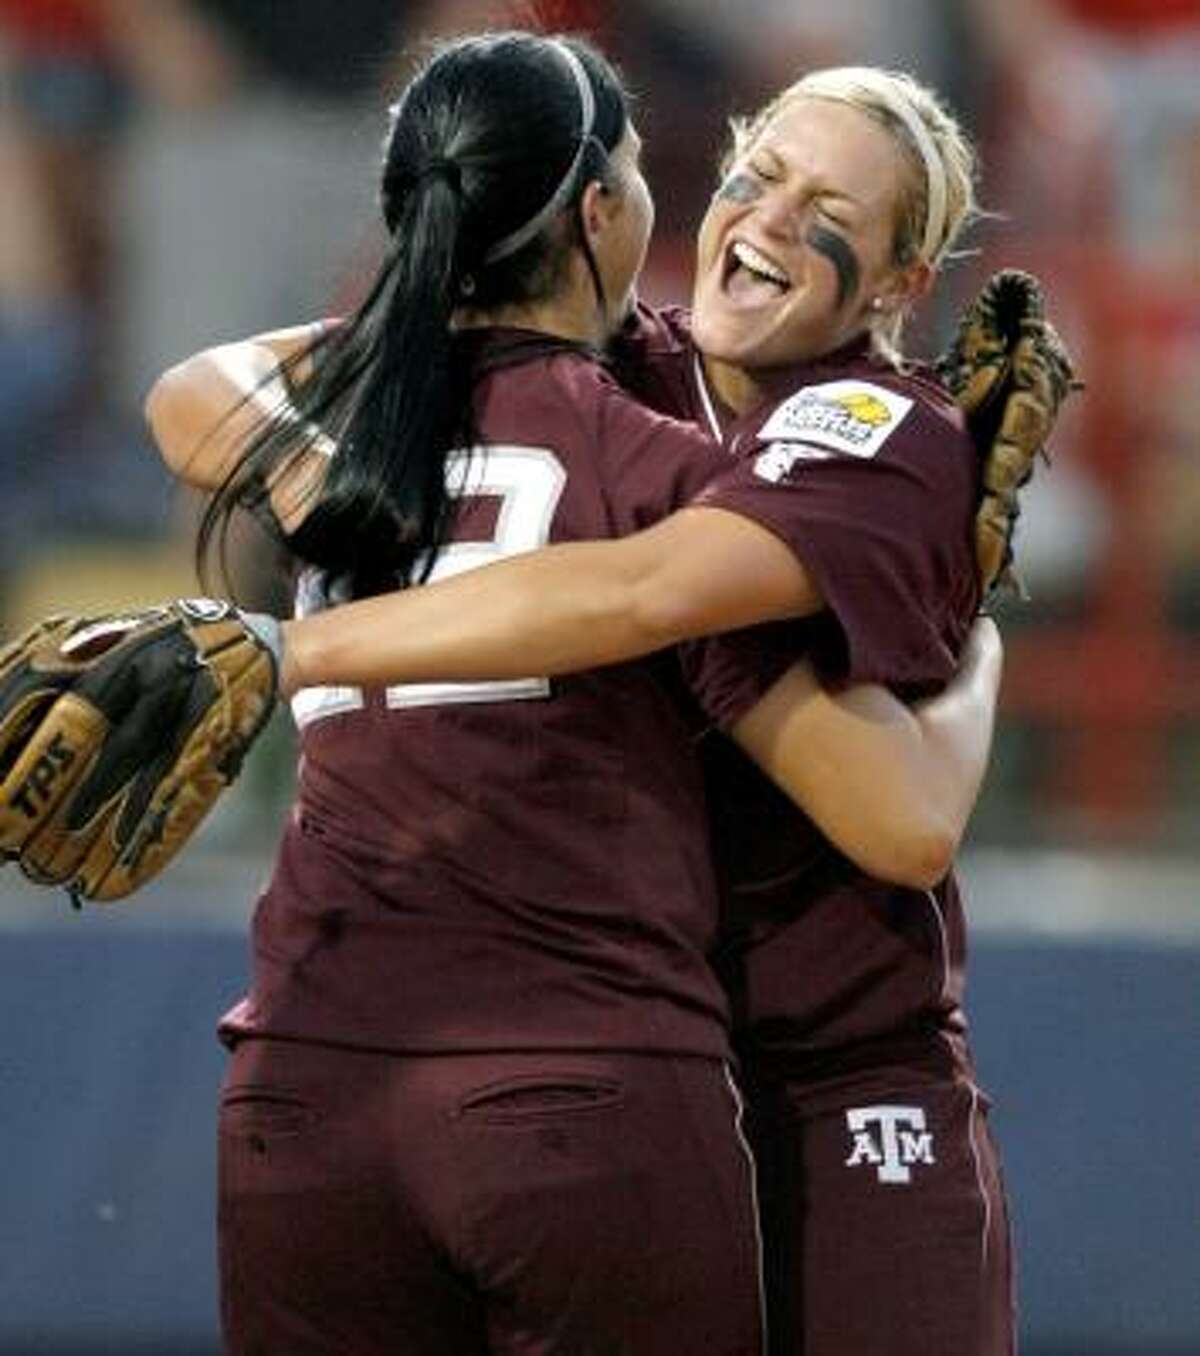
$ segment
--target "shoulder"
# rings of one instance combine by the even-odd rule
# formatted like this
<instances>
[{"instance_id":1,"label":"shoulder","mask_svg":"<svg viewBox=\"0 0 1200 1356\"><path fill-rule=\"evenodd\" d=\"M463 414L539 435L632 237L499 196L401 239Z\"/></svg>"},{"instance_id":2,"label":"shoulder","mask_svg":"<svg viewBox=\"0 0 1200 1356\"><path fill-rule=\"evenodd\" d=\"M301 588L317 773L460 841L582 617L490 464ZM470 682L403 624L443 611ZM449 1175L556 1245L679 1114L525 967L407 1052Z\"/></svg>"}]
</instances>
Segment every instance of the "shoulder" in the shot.
<instances>
[{"instance_id":1,"label":"shoulder","mask_svg":"<svg viewBox=\"0 0 1200 1356\"><path fill-rule=\"evenodd\" d=\"M645 403L642 398L624 387L613 373L597 365L566 378L578 384L572 402L580 431L587 443L589 460L619 521L618 534L650 524L696 496L728 463L727 453L694 422Z\"/></svg>"},{"instance_id":2,"label":"shoulder","mask_svg":"<svg viewBox=\"0 0 1200 1356\"><path fill-rule=\"evenodd\" d=\"M475 392L475 411L480 433L485 440L512 435L512 430L538 429L549 437L593 438L597 422L616 385L596 355L577 346L539 336L523 337L520 344L500 353L478 379Z\"/></svg>"},{"instance_id":3,"label":"shoulder","mask_svg":"<svg viewBox=\"0 0 1200 1356\"><path fill-rule=\"evenodd\" d=\"M923 371L900 371L865 356L837 364L819 364L799 373L792 384L781 383L775 394L742 420L734 431L739 456L768 448L795 460L825 461L844 459L883 466L912 465L937 473L938 479L972 475L976 457L960 411L944 388Z\"/></svg>"},{"instance_id":4,"label":"shoulder","mask_svg":"<svg viewBox=\"0 0 1200 1356\"><path fill-rule=\"evenodd\" d=\"M590 465L592 473L614 489L636 470L635 480L656 483L658 495L670 500L666 512L688 486L696 489L720 467L725 455L695 424L650 407L623 386L598 357L579 350L560 349L490 375L478 429L486 441L537 441L570 458L574 466Z\"/></svg>"},{"instance_id":5,"label":"shoulder","mask_svg":"<svg viewBox=\"0 0 1200 1356\"><path fill-rule=\"evenodd\" d=\"M872 361L869 378L911 399L921 418L926 419L941 427L947 437L957 436L969 443L965 417L950 392L927 365L914 363L902 371L878 361Z\"/></svg>"},{"instance_id":6,"label":"shoulder","mask_svg":"<svg viewBox=\"0 0 1200 1356\"><path fill-rule=\"evenodd\" d=\"M615 418L632 425L652 424L657 416L631 396L608 366L598 358L576 352L559 354L548 358L536 369L525 372L522 386L525 391L539 390L542 404L559 406L579 431L585 431L590 439L603 436L604 425Z\"/></svg>"}]
</instances>

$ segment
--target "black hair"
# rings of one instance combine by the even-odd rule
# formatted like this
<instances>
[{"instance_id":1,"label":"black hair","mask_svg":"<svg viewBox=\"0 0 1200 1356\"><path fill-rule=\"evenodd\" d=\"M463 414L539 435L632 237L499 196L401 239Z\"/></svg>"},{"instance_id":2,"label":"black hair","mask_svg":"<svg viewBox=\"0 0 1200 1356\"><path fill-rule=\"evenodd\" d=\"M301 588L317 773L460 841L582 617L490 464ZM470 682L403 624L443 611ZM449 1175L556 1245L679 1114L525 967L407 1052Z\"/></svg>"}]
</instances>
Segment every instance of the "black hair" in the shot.
<instances>
[{"instance_id":1,"label":"black hair","mask_svg":"<svg viewBox=\"0 0 1200 1356\"><path fill-rule=\"evenodd\" d=\"M389 234L387 250L364 301L345 323L326 328L304 351L280 366L291 391L291 408L268 420L206 507L196 544L202 579L213 540L224 542L235 509L262 507L272 475L312 447L321 432L338 446L300 528L287 539L292 554L356 597L424 578L448 532L452 506L444 481L444 454L454 446L471 446L471 368L463 347L453 343L452 314L464 302L480 308L541 300L560 286L573 247L583 247L602 306L598 272L582 231L579 202L587 183L606 177L608 156L622 138L628 121L628 97L611 65L580 38L549 38L522 31L459 38L436 49L393 106L382 171L381 208ZM563 204L529 240L512 249L522 230L558 201ZM593 125L583 141L583 73L595 103Z\"/></svg>"}]
</instances>

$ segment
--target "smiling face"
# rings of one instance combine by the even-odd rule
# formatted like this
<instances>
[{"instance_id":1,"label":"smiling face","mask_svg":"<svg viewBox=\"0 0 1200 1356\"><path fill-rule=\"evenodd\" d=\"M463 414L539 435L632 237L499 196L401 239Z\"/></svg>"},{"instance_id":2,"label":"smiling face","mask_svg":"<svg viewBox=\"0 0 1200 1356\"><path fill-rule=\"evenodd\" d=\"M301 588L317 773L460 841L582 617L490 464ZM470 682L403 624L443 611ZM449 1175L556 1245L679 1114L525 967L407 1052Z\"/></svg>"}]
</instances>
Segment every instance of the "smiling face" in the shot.
<instances>
[{"instance_id":1,"label":"smiling face","mask_svg":"<svg viewBox=\"0 0 1200 1356\"><path fill-rule=\"evenodd\" d=\"M925 266L897 267L893 253L896 224L909 167L900 146L882 125L849 104L800 95L786 102L738 157L710 205L700 230L693 302L693 334L723 395L753 380L754 374L809 360L839 347L867 329L875 297L885 309L906 301L926 279L918 274Z\"/></svg>"}]
</instances>

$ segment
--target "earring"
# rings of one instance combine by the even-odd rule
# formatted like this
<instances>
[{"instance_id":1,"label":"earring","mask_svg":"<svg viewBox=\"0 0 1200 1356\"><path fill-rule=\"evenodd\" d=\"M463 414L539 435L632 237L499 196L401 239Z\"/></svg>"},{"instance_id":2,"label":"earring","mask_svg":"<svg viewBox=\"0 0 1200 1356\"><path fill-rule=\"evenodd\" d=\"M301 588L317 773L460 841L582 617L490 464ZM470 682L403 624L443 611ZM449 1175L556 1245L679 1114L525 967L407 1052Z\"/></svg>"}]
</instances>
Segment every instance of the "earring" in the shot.
<instances>
[{"instance_id":1,"label":"earring","mask_svg":"<svg viewBox=\"0 0 1200 1356\"><path fill-rule=\"evenodd\" d=\"M871 310L875 312L881 312L883 309L883 303L880 297L877 296L872 299L871 304Z\"/></svg>"}]
</instances>

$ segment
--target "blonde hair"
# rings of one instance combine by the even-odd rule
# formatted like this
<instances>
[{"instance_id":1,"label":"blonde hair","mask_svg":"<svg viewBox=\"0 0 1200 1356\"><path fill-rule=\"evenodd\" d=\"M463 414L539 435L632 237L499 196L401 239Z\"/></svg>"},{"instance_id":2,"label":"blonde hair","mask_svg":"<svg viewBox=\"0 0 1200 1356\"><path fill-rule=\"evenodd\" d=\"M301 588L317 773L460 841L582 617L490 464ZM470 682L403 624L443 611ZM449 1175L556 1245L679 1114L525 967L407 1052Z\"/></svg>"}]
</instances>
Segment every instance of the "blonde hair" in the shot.
<instances>
[{"instance_id":1,"label":"blonde hair","mask_svg":"<svg viewBox=\"0 0 1200 1356\"><path fill-rule=\"evenodd\" d=\"M733 143L722 164L724 171L758 139L766 125L790 102L802 96L849 104L884 127L899 144L912 171L900 198L893 238L893 263L899 268L920 260L936 271L950 256L965 227L979 215L976 192L977 156L967 135L936 93L906 73L873 67L846 66L813 71L784 89L755 115L731 120ZM872 320L872 333L878 349L892 361L899 361L898 342L906 318L903 312Z\"/></svg>"}]
</instances>

